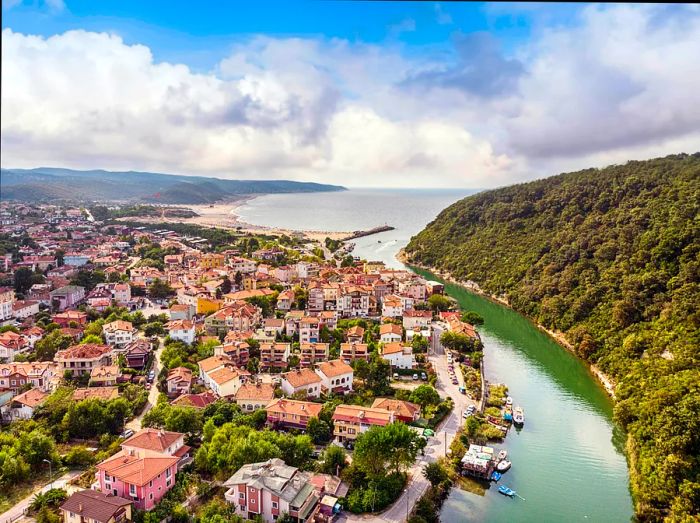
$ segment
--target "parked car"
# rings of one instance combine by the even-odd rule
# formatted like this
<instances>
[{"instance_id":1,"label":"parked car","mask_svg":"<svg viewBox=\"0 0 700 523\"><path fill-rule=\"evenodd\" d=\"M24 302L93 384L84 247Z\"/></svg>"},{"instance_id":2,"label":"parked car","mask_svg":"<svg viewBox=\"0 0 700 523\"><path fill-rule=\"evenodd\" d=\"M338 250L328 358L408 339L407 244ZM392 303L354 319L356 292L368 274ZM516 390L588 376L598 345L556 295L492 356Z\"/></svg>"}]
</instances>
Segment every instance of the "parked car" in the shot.
<instances>
[{"instance_id":1,"label":"parked car","mask_svg":"<svg viewBox=\"0 0 700 523\"><path fill-rule=\"evenodd\" d=\"M126 429L121 435L122 438L127 439L134 435L134 431L130 429Z\"/></svg>"},{"instance_id":2,"label":"parked car","mask_svg":"<svg viewBox=\"0 0 700 523\"><path fill-rule=\"evenodd\" d=\"M467 412L473 413L477 410L476 409L475 405L469 405L467 408Z\"/></svg>"},{"instance_id":3,"label":"parked car","mask_svg":"<svg viewBox=\"0 0 700 523\"><path fill-rule=\"evenodd\" d=\"M414 373L412 377L413 380L418 380L418 374L416 373Z\"/></svg>"},{"instance_id":4,"label":"parked car","mask_svg":"<svg viewBox=\"0 0 700 523\"><path fill-rule=\"evenodd\" d=\"M421 379L425 381L427 380L427 376L425 372L422 372L421 375Z\"/></svg>"},{"instance_id":5,"label":"parked car","mask_svg":"<svg viewBox=\"0 0 700 523\"><path fill-rule=\"evenodd\" d=\"M399 379L399 375L398 373L394 373L393 375L393 379L397 380Z\"/></svg>"}]
</instances>

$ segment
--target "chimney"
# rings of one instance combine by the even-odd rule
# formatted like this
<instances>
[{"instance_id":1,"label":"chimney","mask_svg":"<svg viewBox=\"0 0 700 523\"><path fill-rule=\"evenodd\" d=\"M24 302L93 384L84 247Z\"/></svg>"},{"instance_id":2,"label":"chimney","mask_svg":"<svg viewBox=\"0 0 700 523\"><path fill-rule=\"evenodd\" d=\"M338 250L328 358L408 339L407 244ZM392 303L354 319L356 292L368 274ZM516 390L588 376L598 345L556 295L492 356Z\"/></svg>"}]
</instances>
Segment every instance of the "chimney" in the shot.
<instances>
[{"instance_id":1,"label":"chimney","mask_svg":"<svg viewBox=\"0 0 700 523\"><path fill-rule=\"evenodd\" d=\"M80 514L83 510L83 505L81 501L78 505L78 511Z\"/></svg>"}]
</instances>

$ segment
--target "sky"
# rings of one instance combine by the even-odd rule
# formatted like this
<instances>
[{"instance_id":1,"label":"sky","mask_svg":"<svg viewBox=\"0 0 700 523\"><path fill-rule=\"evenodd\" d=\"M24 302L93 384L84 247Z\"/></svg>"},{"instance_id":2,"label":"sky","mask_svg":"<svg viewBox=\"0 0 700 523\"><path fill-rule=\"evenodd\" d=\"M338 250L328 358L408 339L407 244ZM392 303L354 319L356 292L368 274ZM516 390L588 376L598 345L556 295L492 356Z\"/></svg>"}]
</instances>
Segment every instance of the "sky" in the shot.
<instances>
[{"instance_id":1,"label":"sky","mask_svg":"<svg viewBox=\"0 0 700 523\"><path fill-rule=\"evenodd\" d=\"M244 1L2 0L1 167L64 167L80 169L136 170L242 179L289 179L365 187L496 187L573 170L700 150L700 13L699 5L382 2L364 1Z\"/></svg>"}]
</instances>

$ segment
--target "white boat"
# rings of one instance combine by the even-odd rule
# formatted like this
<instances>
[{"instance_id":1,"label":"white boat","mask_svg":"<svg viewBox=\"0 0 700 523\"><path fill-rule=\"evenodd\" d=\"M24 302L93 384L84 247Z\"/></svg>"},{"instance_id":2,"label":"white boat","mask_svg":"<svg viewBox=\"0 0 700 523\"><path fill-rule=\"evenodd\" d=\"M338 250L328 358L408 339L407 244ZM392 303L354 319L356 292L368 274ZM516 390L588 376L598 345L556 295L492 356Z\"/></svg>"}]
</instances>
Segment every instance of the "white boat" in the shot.
<instances>
[{"instance_id":1,"label":"white boat","mask_svg":"<svg viewBox=\"0 0 700 523\"><path fill-rule=\"evenodd\" d=\"M512 405L513 401L512 397L508 396L506 399L506 405Z\"/></svg>"},{"instance_id":2,"label":"white boat","mask_svg":"<svg viewBox=\"0 0 700 523\"><path fill-rule=\"evenodd\" d=\"M505 449L500 451L497 457L498 461L501 461L506 459L507 455L507 451Z\"/></svg>"},{"instance_id":3,"label":"white boat","mask_svg":"<svg viewBox=\"0 0 700 523\"><path fill-rule=\"evenodd\" d=\"M524 413L522 408L518 406L514 408L513 413L513 423L519 425L523 425L524 423Z\"/></svg>"},{"instance_id":4,"label":"white boat","mask_svg":"<svg viewBox=\"0 0 700 523\"><path fill-rule=\"evenodd\" d=\"M512 465L510 461L506 460L501 460L496 466L497 471L502 473L510 469Z\"/></svg>"}]
</instances>

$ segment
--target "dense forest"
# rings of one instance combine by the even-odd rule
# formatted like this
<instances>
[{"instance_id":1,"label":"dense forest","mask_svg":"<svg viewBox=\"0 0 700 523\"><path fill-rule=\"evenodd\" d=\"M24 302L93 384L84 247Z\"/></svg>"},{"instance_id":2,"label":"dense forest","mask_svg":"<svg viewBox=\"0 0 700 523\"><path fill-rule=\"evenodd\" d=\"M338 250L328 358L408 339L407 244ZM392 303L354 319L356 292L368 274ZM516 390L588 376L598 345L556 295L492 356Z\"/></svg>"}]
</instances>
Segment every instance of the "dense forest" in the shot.
<instances>
[{"instance_id":1,"label":"dense forest","mask_svg":"<svg viewBox=\"0 0 700 523\"><path fill-rule=\"evenodd\" d=\"M615 382L615 418L626 430L632 492L639 521L691 521L700 515L700 153L677 155L566 174L477 194L451 205L411 241L405 251L410 262L450 274L455 280L477 282L483 291L507 299L512 307L549 329L560 331L583 359L595 364Z\"/></svg>"}]
</instances>

